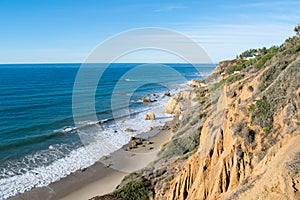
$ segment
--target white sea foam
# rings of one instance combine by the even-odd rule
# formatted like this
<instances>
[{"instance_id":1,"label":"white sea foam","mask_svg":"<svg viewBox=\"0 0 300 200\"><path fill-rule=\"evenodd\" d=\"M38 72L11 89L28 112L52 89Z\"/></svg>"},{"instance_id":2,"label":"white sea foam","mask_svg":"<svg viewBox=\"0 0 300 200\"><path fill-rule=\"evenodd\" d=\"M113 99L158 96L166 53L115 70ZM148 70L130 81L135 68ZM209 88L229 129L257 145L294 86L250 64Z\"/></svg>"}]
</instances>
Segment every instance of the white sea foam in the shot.
<instances>
[{"instance_id":1,"label":"white sea foam","mask_svg":"<svg viewBox=\"0 0 300 200\"><path fill-rule=\"evenodd\" d=\"M130 82L136 81L138 80L130 79L124 79L125 81Z\"/></svg>"}]
</instances>

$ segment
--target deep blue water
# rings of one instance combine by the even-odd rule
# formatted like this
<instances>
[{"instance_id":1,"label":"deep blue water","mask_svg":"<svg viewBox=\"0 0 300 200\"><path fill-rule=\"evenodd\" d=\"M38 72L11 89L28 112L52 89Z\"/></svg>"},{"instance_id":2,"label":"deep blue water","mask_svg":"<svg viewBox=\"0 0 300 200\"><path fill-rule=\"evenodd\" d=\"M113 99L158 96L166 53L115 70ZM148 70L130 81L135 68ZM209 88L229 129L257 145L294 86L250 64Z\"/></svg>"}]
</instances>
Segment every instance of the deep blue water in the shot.
<instances>
[{"instance_id":1,"label":"deep blue water","mask_svg":"<svg viewBox=\"0 0 300 200\"><path fill-rule=\"evenodd\" d=\"M2 179L22 174L29 170L41 165L48 165L55 160L63 157L71 151L82 145L76 132L70 131L64 131L66 127L74 127L74 123L72 115L72 94L74 83L80 64L25 64L23 65L0 65L0 179ZM99 120L107 119L112 117L110 106L112 92L117 82L124 74L140 64L113 64L107 68L100 80L101 86L97 88L95 99L97 116ZM197 65L197 71L191 64L166 64L170 67L176 70L181 75L188 80L199 78L210 73L215 66L213 65ZM162 92L169 90L164 85L148 83L137 89L131 99L137 100L149 93L150 94ZM173 86L171 85L182 84L176 74L171 74L157 73L158 78L160 75L163 84ZM133 109L142 109L147 106L141 103L133 103L129 105ZM143 79L147 76L147 69L144 74L137 74L133 81L137 81ZM127 85L132 80L128 80L126 84L123 85L125 94ZM60 151L54 151L51 147L60 147ZM102 67L102 64L95 64L90 67ZM120 109L123 106L120 100Z\"/></svg>"}]
</instances>

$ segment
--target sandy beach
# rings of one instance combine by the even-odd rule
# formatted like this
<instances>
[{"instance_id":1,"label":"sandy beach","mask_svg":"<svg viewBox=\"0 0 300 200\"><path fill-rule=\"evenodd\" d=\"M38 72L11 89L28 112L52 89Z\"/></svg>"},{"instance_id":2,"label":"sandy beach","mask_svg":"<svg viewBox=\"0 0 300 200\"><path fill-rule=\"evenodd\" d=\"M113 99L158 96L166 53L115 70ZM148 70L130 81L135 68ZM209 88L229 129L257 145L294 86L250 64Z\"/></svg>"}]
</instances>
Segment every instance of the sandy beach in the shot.
<instances>
[{"instance_id":1,"label":"sandy beach","mask_svg":"<svg viewBox=\"0 0 300 200\"><path fill-rule=\"evenodd\" d=\"M159 150L162 144L169 140L171 137L171 131L167 130L159 130L159 128L154 128L152 131L135 136L138 137L147 138L152 143L144 146L140 145L136 148L129 151L126 150L129 144L125 145L120 149L106 157L102 160L89 167L84 170L79 170L56 182L52 183L48 186L44 187L35 188L29 191L11 198L11 200L41 200L39 199L48 200L56 200L60 199L65 200L78 200L89 199L95 196L110 193L117 187L125 176L130 173L143 168L156 159Z\"/></svg>"}]
</instances>

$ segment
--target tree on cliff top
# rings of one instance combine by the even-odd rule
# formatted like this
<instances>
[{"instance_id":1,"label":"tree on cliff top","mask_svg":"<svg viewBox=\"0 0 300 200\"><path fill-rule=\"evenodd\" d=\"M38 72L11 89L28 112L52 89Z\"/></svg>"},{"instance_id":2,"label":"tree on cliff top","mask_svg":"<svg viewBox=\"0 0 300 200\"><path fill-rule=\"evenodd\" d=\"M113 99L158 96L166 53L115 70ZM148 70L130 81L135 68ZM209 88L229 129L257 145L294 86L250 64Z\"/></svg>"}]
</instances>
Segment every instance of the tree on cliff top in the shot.
<instances>
[{"instance_id":1,"label":"tree on cliff top","mask_svg":"<svg viewBox=\"0 0 300 200\"><path fill-rule=\"evenodd\" d=\"M299 25L294 27L294 32L296 32L296 35L299 36L300 34L300 23Z\"/></svg>"}]
</instances>

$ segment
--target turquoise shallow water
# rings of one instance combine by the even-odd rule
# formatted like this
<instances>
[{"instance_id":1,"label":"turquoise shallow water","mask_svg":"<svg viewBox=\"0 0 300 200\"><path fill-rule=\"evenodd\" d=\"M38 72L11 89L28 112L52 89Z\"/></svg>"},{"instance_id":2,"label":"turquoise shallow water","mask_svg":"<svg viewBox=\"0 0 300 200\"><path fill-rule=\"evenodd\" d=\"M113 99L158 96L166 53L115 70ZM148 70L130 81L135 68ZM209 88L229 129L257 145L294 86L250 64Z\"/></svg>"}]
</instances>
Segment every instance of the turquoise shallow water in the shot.
<instances>
[{"instance_id":1,"label":"turquoise shallow water","mask_svg":"<svg viewBox=\"0 0 300 200\"><path fill-rule=\"evenodd\" d=\"M72 154L81 148L82 144L78 136L76 127L75 127L72 114L72 94L74 82L81 64L25 64L23 65L0 65L0 184L1 198L27 190L38 185L45 185L66 175L72 171L77 170L73 167L68 173L68 166L62 174L53 175L45 182L39 182L38 177L31 177L33 171L42 167L47 168L47 166L54 165L56 161ZM114 87L120 77L140 64L113 64L109 66L103 75L100 80L101 86L97 88L95 99L95 107L97 116L99 121L108 119L112 119L111 108L111 98ZM131 97L132 100L129 106L132 111L141 112L149 106L137 101L135 101L148 94L159 93L177 87L184 82L177 78L178 74L173 74L157 73L156 76L161 78L165 86L155 83L146 84L138 88ZM202 78L211 72L215 65L197 65L196 67L189 64L166 64L187 80ZM138 74L130 79L125 79L122 85L124 88L124 93L119 96L126 95L126 88L131 82L141 80L148 74ZM30 177L38 179L34 185L23 184L22 179ZM19 188L14 188L10 185L13 177L18 178L20 186ZM103 67L103 64L94 64L90 67ZM110 123L113 127L113 121L108 121L107 126L109 131ZM83 121L81 126L88 126L88 122ZM122 110L123 105L120 100L119 109ZM76 162L85 163L85 157L82 157L83 160ZM92 164L93 161L88 161L85 165ZM4 192L8 188L13 191ZM117 126L110 130L116 131ZM89 113L83 113L84 116Z\"/></svg>"}]
</instances>

